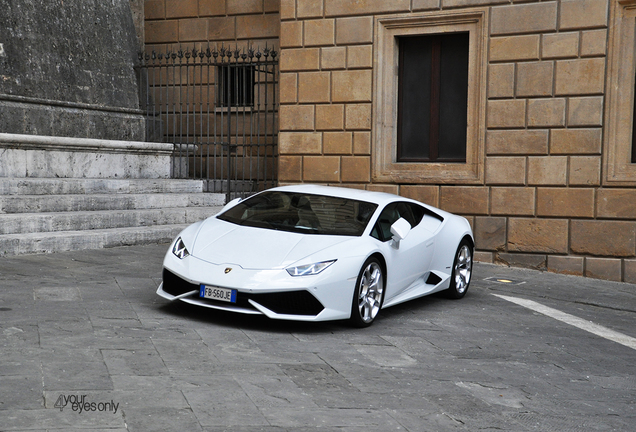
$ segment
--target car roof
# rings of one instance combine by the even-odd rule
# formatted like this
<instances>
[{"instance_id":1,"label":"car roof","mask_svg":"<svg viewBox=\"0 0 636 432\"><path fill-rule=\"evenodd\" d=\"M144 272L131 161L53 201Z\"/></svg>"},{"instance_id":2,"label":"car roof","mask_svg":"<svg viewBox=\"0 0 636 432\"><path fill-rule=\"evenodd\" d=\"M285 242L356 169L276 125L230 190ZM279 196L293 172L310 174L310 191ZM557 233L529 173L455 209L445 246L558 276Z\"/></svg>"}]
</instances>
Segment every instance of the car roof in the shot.
<instances>
[{"instance_id":1,"label":"car roof","mask_svg":"<svg viewBox=\"0 0 636 432\"><path fill-rule=\"evenodd\" d=\"M374 203L382 206L394 201L408 201L417 203L421 205L422 203L400 196L388 193L341 187L326 186L311 184L302 184L298 185L282 186L271 189L269 191L296 192L319 195L323 195L364 201Z\"/></svg>"}]
</instances>

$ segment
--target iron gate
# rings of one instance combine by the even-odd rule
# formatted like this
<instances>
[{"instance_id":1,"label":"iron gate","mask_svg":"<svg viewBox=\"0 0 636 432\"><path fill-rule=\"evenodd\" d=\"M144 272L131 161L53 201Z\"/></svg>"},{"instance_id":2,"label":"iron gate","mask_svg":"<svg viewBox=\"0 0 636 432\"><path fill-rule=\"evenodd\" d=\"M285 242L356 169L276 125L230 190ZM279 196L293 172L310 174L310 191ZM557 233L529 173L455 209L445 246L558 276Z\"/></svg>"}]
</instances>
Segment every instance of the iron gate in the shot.
<instances>
[{"instance_id":1,"label":"iron gate","mask_svg":"<svg viewBox=\"0 0 636 432\"><path fill-rule=\"evenodd\" d=\"M203 179L207 192L225 193L227 202L237 196L243 197L276 185L277 179L278 106L276 99L278 81L277 52L267 47L263 49L191 48L174 47L166 52L141 53L139 57L140 104L146 115L146 141L174 142L175 146L172 169L173 178Z\"/></svg>"}]
</instances>

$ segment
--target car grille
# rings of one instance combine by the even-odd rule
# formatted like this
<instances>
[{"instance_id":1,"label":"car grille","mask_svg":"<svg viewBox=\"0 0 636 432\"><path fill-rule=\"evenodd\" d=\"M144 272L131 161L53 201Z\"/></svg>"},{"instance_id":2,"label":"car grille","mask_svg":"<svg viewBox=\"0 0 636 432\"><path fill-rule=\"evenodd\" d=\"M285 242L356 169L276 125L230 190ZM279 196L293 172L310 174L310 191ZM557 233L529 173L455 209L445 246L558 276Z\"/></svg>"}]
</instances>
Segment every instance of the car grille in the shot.
<instances>
[{"instance_id":1,"label":"car grille","mask_svg":"<svg viewBox=\"0 0 636 432\"><path fill-rule=\"evenodd\" d=\"M304 290L298 291L292 291L276 293L255 293L237 292L237 298L236 305L243 308L254 309L248 300L251 299L277 314L303 315L312 316L318 315L325 307L309 292ZM181 278L168 270L164 268L163 273L163 290L168 293L174 296L178 296L193 291L199 291L199 285L190 283ZM201 299L213 304L217 304L227 306L227 303L206 299Z\"/></svg>"}]
</instances>

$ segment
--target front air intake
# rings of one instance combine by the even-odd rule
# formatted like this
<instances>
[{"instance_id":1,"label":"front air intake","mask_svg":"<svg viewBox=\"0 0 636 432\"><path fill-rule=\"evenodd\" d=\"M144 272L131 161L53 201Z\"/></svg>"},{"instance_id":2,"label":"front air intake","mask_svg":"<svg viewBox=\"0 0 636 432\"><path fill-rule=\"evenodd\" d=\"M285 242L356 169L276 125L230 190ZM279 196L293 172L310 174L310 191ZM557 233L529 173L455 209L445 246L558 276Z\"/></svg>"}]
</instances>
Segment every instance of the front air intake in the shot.
<instances>
[{"instance_id":1,"label":"front air intake","mask_svg":"<svg viewBox=\"0 0 636 432\"><path fill-rule=\"evenodd\" d=\"M303 315L314 316L319 314L324 308L322 304L308 291L303 290L287 292L255 294L253 293L239 293L239 296L251 299L270 310L278 314Z\"/></svg>"},{"instance_id":2,"label":"front air intake","mask_svg":"<svg viewBox=\"0 0 636 432\"><path fill-rule=\"evenodd\" d=\"M193 284L186 281L181 278L168 270L164 268L163 271L163 290L169 294L174 296L178 296L192 291L199 291L199 285Z\"/></svg>"}]
</instances>

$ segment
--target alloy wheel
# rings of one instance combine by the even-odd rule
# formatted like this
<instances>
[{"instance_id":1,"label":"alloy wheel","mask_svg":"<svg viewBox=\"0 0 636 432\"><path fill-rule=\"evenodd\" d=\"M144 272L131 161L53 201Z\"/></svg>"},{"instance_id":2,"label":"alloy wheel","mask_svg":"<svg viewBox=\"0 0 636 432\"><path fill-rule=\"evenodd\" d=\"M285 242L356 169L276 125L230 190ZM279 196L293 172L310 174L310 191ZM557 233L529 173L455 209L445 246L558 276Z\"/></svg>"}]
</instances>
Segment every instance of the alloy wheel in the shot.
<instances>
[{"instance_id":1,"label":"alloy wheel","mask_svg":"<svg viewBox=\"0 0 636 432\"><path fill-rule=\"evenodd\" d=\"M378 263L373 261L368 264L364 269L361 276L358 289L358 309L360 317L364 323L369 323L374 320L380 310L383 292L384 292L384 284L382 270Z\"/></svg>"}]
</instances>

